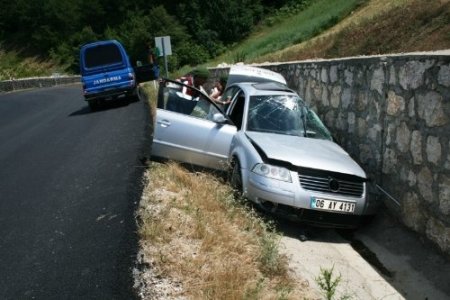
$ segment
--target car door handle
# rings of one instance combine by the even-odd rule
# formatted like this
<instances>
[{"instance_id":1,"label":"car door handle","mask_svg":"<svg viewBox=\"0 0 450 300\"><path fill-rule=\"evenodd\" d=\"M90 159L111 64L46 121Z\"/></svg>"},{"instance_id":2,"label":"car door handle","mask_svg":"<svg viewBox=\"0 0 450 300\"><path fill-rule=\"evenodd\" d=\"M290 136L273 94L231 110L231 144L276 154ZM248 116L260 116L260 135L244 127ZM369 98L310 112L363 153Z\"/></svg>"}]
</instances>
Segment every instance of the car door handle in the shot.
<instances>
[{"instance_id":1,"label":"car door handle","mask_svg":"<svg viewBox=\"0 0 450 300\"><path fill-rule=\"evenodd\" d=\"M162 127L169 127L171 125L170 121L166 120L160 120L162 121L158 121L158 124Z\"/></svg>"}]
</instances>

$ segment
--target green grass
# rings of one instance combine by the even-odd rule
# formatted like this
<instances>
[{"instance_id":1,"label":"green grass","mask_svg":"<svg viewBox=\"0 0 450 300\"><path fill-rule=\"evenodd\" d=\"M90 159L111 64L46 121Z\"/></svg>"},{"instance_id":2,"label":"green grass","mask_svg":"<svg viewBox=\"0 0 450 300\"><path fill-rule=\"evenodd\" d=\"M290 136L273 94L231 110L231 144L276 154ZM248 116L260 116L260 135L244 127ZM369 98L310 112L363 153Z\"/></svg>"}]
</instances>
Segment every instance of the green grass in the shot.
<instances>
[{"instance_id":1,"label":"green grass","mask_svg":"<svg viewBox=\"0 0 450 300\"><path fill-rule=\"evenodd\" d=\"M14 51L3 51L0 44L0 80L5 80L38 76L49 76L54 72L58 72L57 67L49 62L45 62L40 60L36 58L24 58L18 53Z\"/></svg>"},{"instance_id":2,"label":"green grass","mask_svg":"<svg viewBox=\"0 0 450 300\"><path fill-rule=\"evenodd\" d=\"M283 21L275 25L261 27L261 29L255 33L242 43L218 58L213 62L220 63L222 62L233 63L243 60L250 62L265 54L280 50L287 47L309 39L313 37L336 24L341 20L348 15L363 2L360 0L348 0L344 1L338 0L319 0L314 2L304 10L294 16L288 17Z\"/></svg>"}]
</instances>

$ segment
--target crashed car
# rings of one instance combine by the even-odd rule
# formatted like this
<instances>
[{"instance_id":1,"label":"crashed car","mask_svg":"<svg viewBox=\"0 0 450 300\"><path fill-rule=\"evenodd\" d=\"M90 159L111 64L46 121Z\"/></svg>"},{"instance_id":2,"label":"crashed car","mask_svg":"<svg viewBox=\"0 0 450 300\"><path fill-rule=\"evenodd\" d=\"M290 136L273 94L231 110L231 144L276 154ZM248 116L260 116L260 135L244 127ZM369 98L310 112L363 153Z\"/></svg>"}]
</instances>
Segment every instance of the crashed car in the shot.
<instances>
[{"instance_id":1,"label":"crashed car","mask_svg":"<svg viewBox=\"0 0 450 300\"><path fill-rule=\"evenodd\" d=\"M377 205L369 196L369 181L364 171L333 139L329 131L314 112L305 103L298 94L287 86L285 80L280 74L264 69L246 66L239 66L230 68L227 86L222 97L230 99L230 104L223 108L219 107L204 93L194 88L172 80L163 80L160 85L152 150L152 156L163 158L214 169L228 171L231 185L245 198L253 202L266 211L285 217L313 225L340 228L357 228L366 216L372 216L376 211Z\"/></svg>"}]
</instances>

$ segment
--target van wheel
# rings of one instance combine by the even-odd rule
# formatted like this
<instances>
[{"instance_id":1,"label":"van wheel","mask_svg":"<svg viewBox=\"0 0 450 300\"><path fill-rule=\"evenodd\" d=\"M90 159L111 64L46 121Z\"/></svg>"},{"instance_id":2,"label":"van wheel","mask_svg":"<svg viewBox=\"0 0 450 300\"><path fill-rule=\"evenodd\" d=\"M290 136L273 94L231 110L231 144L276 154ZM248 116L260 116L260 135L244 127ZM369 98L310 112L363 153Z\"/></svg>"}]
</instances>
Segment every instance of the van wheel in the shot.
<instances>
[{"instance_id":1,"label":"van wheel","mask_svg":"<svg viewBox=\"0 0 450 300\"><path fill-rule=\"evenodd\" d=\"M232 167L230 177L230 184L234 191L234 195L235 199L242 199L243 197L243 189L242 178L239 161L235 160L234 160L232 164Z\"/></svg>"},{"instance_id":2,"label":"van wheel","mask_svg":"<svg viewBox=\"0 0 450 300\"><path fill-rule=\"evenodd\" d=\"M94 100L90 100L92 101L88 101L88 104L91 111L96 111L99 107L99 103L96 101Z\"/></svg>"}]
</instances>

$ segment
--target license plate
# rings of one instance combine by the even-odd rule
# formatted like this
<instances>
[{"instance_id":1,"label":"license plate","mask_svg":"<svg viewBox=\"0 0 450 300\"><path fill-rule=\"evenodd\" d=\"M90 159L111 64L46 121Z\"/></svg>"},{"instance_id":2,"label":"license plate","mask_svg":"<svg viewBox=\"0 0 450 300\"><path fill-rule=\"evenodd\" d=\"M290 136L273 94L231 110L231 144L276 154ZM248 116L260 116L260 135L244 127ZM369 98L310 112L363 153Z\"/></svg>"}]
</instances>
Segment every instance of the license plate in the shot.
<instances>
[{"instance_id":1,"label":"license plate","mask_svg":"<svg viewBox=\"0 0 450 300\"><path fill-rule=\"evenodd\" d=\"M332 211L351 213L354 213L356 205L352 202L338 201L319 198L311 197L311 208L316 209Z\"/></svg>"}]
</instances>

